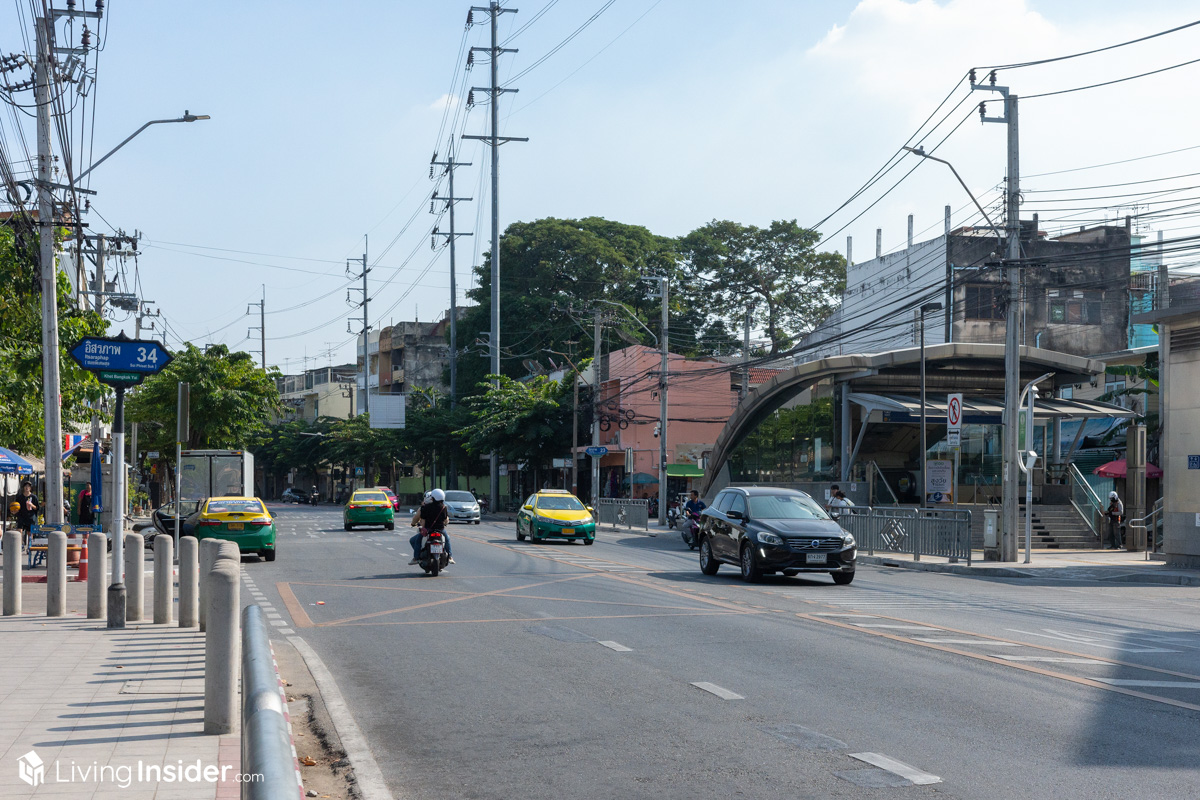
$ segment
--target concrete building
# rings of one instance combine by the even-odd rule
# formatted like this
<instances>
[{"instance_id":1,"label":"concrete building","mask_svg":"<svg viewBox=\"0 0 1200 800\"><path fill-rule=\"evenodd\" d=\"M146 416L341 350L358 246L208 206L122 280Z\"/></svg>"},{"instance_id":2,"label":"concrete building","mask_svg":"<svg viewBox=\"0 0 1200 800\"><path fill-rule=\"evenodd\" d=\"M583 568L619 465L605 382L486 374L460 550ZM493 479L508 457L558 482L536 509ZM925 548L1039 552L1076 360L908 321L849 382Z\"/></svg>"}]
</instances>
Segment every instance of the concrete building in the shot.
<instances>
[{"instance_id":1,"label":"concrete building","mask_svg":"<svg viewBox=\"0 0 1200 800\"><path fill-rule=\"evenodd\" d=\"M354 376L356 367L352 364L315 368L298 374L282 376L275 381L281 400L290 414L283 419L302 419L310 423L323 416L345 419L353 416L356 391Z\"/></svg>"},{"instance_id":2,"label":"concrete building","mask_svg":"<svg viewBox=\"0 0 1200 800\"><path fill-rule=\"evenodd\" d=\"M394 324L369 332L365 343L362 334L358 336L357 386L370 385L372 394L403 394L415 387L432 388L448 394L449 388L445 375L449 362L449 347L447 333L449 325L449 311L440 320L432 322L407 321ZM360 414L363 409L363 401L360 395L357 407ZM364 377L364 360L368 366ZM461 319L463 309L459 309Z\"/></svg>"},{"instance_id":3,"label":"concrete building","mask_svg":"<svg viewBox=\"0 0 1200 800\"><path fill-rule=\"evenodd\" d=\"M832 355L877 352L919 344L916 304L920 298L942 302L943 310L926 315L925 344L929 345L949 342L1004 343L1008 294L999 260L1005 249L990 229L960 228L925 242L911 242L904 250L848 266L842 306L804 340L805 351L796 363ZM1022 222L1022 249L1029 263L1023 278L1023 345L1081 356L1125 350L1130 344L1131 237L1128 227L1102 225L1050 239L1036 229L1036 222Z\"/></svg>"}]
</instances>

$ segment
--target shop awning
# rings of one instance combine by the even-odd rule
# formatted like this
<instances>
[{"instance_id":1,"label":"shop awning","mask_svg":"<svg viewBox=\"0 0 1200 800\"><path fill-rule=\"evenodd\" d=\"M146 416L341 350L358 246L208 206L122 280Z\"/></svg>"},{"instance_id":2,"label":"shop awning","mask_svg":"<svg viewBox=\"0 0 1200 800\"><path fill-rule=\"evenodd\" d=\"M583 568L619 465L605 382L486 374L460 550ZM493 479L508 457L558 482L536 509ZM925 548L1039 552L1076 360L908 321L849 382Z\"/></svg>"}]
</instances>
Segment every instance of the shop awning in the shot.
<instances>
[{"instance_id":1,"label":"shop awning","mask_svg":"<svg viewBox=\"0 0 1200 800\"><path fill-rule=\"evenodd\" d=\"M696 478L703 477L704 471L694 464L688 463L679 463L677 464L668 464L666 472L668 477Z\"/></svg>"}]
</instances>

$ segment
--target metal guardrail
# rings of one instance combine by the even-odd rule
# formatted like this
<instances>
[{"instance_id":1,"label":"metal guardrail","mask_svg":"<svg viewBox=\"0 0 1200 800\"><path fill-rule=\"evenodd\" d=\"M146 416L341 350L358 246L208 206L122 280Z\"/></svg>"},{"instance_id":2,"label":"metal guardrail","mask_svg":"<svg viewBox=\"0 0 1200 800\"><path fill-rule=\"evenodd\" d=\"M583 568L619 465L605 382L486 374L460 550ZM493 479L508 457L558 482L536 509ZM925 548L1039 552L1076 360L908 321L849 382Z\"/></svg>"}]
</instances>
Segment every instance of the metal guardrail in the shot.
<instances>
[{"instance_id":1,"label":"metal guardrail","mask_svg":"<svg viewBox=\"0 0 1200 800\"><path fill-rule=\"evenodd\" d=\"M1105 512L1105 508L1103 503L1074 463L1068 466L1066 473L1070 489L1070 501L1098 540L1102 538L1102 522Z\"/></svg>"},{"instance_id":2,"label":"metal guardrail","mask_svg":"<svg viewBox=\"0 0 1200 800\"><path fill-rule=\"evenodd\" d=\"M849 509L843 509L838 521L842 528L854 536L858 550L873 555L876 550L912 554L918 562L922 555L964 560L969 565L971 561L971 511L963 509L941 509L856 507Z\"/></svg>"},{"instance_id":3,"label":"metal guardrail","mask_svg":"<svg viewBox=\"0 0 1200 800\"><path fill-rule=\"evenodd\" d=\"M630 529L637 527L649 530L649 501L644 499L610 498L600 498L596 508L599 525L607 525L614 528L625 528Z\"/></svg>"},{"instance_id":4,"label":"metal guardrail","mask_svg":"<svg viewBox=\"0 0 1200 800\"><path fill-rule=\"evenodd\" d=\"M284 715L283 700L268 637L268 627L264 613L259 605L249 605L242 610L242 724L241 773L254 778L242 783L242 799L247 800L294 800L298 795L298 780L288 723Z\"/></svg>"},{"instance_id":5,"label":"metal guardrail","mask_svg":"<svg viewBox=\"0 0 1200 800\"><path fill-rule=\"evenodd\" d=\"M1146 531L1147 537L1145 552L1145 560L1150 560L1152 554L1157 554L1162 551L1163 543L1163 501L1161 497L1155 503L1150 513L1144 517L1128 519L1125 526L1129 529L1140 529Z\"/></svg>"}]
</instances>

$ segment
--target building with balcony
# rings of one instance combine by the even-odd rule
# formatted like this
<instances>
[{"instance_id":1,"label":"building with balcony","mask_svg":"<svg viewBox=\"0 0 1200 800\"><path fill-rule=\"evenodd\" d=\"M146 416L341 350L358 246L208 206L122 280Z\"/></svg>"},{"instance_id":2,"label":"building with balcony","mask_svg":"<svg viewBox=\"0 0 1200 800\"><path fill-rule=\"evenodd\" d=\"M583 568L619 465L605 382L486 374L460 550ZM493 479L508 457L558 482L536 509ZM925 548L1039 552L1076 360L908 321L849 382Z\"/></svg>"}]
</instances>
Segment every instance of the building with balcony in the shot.
<instances>
[{"instance_id":1,"label":"building with balcony","mask_svg":"<svg viewBox=\"0 0 1200 800\"><path fill-rule=\"evenodd\" d=\"M432 322L409 321L394 323L368 334L365 343L361 333L358 339L357 386L369 385L372 394L405 394L415 387L436 389L448 394L449 386L445 376L449 363L449 348L447 332L449 325L449 311L440 320ZM358 398L358 409L362 412L362 398Z\"/></svg>"},{"instance_id":2,"label":"building with balcony","mask_svg":"<svg viewBox=\"0 0 1200 800\"><path fill-rule=\"evenodd\" d=\"M355 370L354 363L310 369L302 373L282 376L276 379L276 386L285 409L284 420L302 419L310 423L323 416L345 419L354 416L354 402L357 397Z\"/></svg>"}]
</instances>

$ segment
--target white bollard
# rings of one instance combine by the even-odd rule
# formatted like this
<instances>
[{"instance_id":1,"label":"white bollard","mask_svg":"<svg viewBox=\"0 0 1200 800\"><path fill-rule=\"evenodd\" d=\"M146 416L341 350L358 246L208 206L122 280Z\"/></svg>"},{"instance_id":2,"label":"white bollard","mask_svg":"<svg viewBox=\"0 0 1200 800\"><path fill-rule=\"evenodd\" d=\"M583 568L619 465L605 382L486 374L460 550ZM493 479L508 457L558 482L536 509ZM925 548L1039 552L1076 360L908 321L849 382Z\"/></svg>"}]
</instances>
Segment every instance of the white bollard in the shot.
<instances>
[{"instance_id":1,"label":"white bollard","mask_svg":"<svg viewBox=\"0 0 1200 800\"><path fill-rule=\"evenodd\" d=\"M22 611L22 533L18 531L5 531L3 535L3 616L21 615Z\"/></svg>"},{"instance_id":2,"label":"white bollard","mask_svg":"<svg viewBox=\"0 0 1200 800\"><path fill-rule=\"evenodd\" d=\"M205 643L205 663L204 734L227 734L233 732L238 715L237 695L240 658L239 612L240 606L240 571L238 566L227 560L219 560L205 578L207 603Z\"/></svg>"},{"instance_id":3,"label":"white bollard","mask_svg":"<svg viewBox=\"0 0 1200 800\"><path fill-rule=\"evenodd\" d=\"M157 535L153 541L155 571L154 576L154 624L168 624L172 623L174 598L173 581L174 560L173 549L173 536Z\"/></svg>"},{"instance_id":4,"label":"white bollard","mask_svg":"<svg viewBox=\"0 0 1200 800\"><path fill-rule=\"evenodd\" d=\"M142 621L144 617L144 539L140 533L125 533L123 541L125 569L126 599L126 622Z\"/></svg>"},{"instance_id":5,"label":"white bollard","mask_svg":"<svg viewBox=\"0 0 1200 800\"><path fill-rule=\"evenodd\" d=\"M47 550L46 554L47 578L46 615L51 618L65 615L66 607L67 535L60 531L51 531L47 537Z\"/></svg>"},{"instance_id":6,"label":"white bollard","mask_svg":"<svg viewBox=\"0 0 1200 800\"><path fill-rule=\"evenodd\" d=\"M201 632L206 631L207 603L207 577L215 562L220 540L210 539L199 540L199 594L198 598L199 616L199 628Z\"/></svg>"},{"instance_id":7,"label":"white bollard","mask_svg":"<svg viewBox=\"0 0 1200 800\"><path fill-rule=\"evenodd\" d=\"M193 536L181 536L179 550L179 627L197 627L199 620L199 541Z\"/></svg>"},{"instance_id":8,"label":"white bollard","mask_svg":"<svg viewBox=\"0 0 1200 800\"><path fill-rule=\"evenodd\" d=\"M106 582L108 578L107 559L107 536L101 532L95 532L88 535L88 550L89 568L87 582L87 619L105 619L107 614L107 589Z\"/></svg>"}]
</instances>

